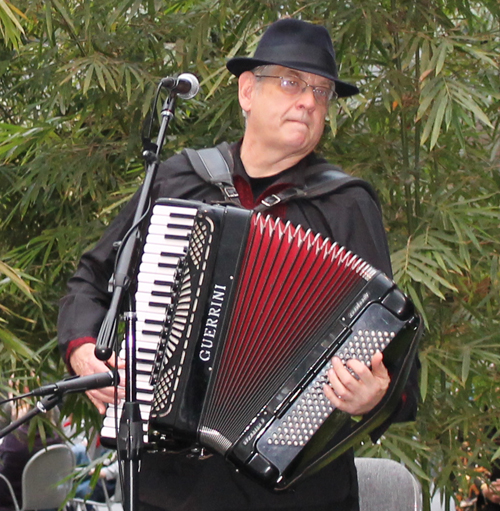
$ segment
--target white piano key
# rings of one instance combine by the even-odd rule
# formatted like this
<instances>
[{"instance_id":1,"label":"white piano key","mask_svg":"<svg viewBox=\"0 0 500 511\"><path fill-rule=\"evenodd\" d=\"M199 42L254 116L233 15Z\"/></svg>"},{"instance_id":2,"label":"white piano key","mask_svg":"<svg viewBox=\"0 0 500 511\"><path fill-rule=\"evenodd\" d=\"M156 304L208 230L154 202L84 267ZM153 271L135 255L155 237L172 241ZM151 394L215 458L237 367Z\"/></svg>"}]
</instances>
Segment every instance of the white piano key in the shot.
<instances>
[{"instance_id":1,"label":"white piano key","mask_svg":"<svg viewBox=\"0 0 500 511\"><path fill-rule=\"evenodd\" d=\"M137 381L143 383L147 383L149 386L149 376L148 374L138 373L137 376Z\"/></svg>"},{"instance_id":2,"label":"white piano key","mask_svg":"<svg viewBox=\"0 0 500 511\"><path fill-rule=\"evenodd\" d=\"M136 325L136 330L137 334L143 335L147 339L149 335L152 338L156 338L161 334L163 327L163 320L161 324L155 324L149 323L143 320L137 320ZM147 334L144 332L148 332ZM158 342L158 340L155 341Z\"/></svg>"},{"instance_id":3,"label":"white piano key","mask_svg":"<svg viewBox=\"0 0 500 511\"><path fill-rule=\"evenodd\" d=\"M146 363L139 360L136 364L136 369L139 371L150 374L152 367L152 365L149 360L147 363Z\"/></svg>"},{"instance_id":4,"label":"white piano key","mask_svg":"<svg viewBox=\"0 0 500 511\"><path fill-rule=\"evenodd\" d=\"M165 271L160 276L156 271L146 272L142 272L138 274L137 280L139 284L150 285L154 285L160 288L167 287L171 287L175 270L171 270L171 276L169 276L169 273ZM149 268L153 269L156 266L152 265ZM146 265L143 266L146 268ZM164 269L167 270L167 268Z\"/></svg>"},{"instance_id":5,"label":"white piano key","mask_svg":"<svg viewBox=\"0 0 500 511\"><path fill-rule=\"evenodd\" d=\"M194 218L197 212L197 208L188 207L180 206L158 204L153 207L153 218L170 217L176 214L186 215L190 215Z\"/></svg>"},{"instance_id":6,"label":"white piano key","mask_svg":"<svg viewBox=\"0 0 500 511\"><path fill-rule=\"evenodd\" d=\"M108 410L109 412L107 415L108 417L113 418L116 416L121 417L123 406L124 401L120 401L116 409L114 406L108 406ZM152 405L149 403L139 403L139 408L142 416L143 415L149 415L151 408Z\"/></svg>"},{"instance_id":7,"label":"white piano key","mask_svg":"<svg viewBox=\"0 0 500 511\"><path fill-rule=\"evenodd\" d=\"M155 295L151 293L137 292L136 295L136 302L142 304L161 303L167 305L171 303L172 296L167 296Z\"/></svg>"},{"instance_id":8,"label":"white piano key","mask_svg":"<svg viewBox=\"0 0 500 511\"><path fill-rule=\"evenodd\" d=\"M145 293L151 296L154 296L162 293L166 295L171 296L172 292L172 286L165 285L159 285L152 282L141 282L138 284L137 291L139 293Z\"/></svg>"},{"instance_id":9,"label":"white piano key","mask_svg":"<svg viewBox=\"0 0 500 511\"><path fill-rule=\"evenodd\" d=\"M150 305L146 303L142 303L140 304L136 304L136 309L139 311L147 313L156 314L159 312L163 314L163 317L165 317L167 310L167 306L169 306L165 304L161 306L162 307L156 305L154 306L150 306Z\"/></svg>"},{"instance_id":10,"label":"white piano key","mask_svg":"<svg viewBox=\"0 0 500 511\"><path fill-rule=\"evenodd\" d=\"M188 244L189 240L186 238L190 235L180 237L176 236L169 237L160 226L150 226L145 242L146 245L160 245L164 247L162 251L166 251L177 254L178 253L181 257L184 252L184 247Z\"/></svg>"},{"instance_id":11,"label":"white piano key","mask_svg":"<svg viewBox=\"0 0 500 511\"><path fill-rule=\"evenodd\" d=\"M145 392L154 391L154 389L149 383L149 377L147 382L146 382L139 380L136 381L136 387L138 391L143 391Z\"/></svg>"},{"instance_id":12,"label":"white piano key","mask_svg":"<svg viewBox=\"0 0 500 511\"><path fill-rule=\"evenodd\" d=\"M175 220L165 222L151 223L148 229L148 233L158 234L162 234L168 239L172 238L173 239L185 238L189 236L191 232L191 225L186 225L184 226L180 224Z\"/></svg>"},{"instance_id":13,"label":"white piano key","mask_svg":"<svg viewBox=\"0 0 500 511\"><path fill-rule=\"evenodd\" d=\"M156 275L158 279L163 280L162 277L168 277L172 278L176 270L173 268L159 266L157 263L153 263L141 262L139 266L139 271L147 274L151 274Z\"/></svg>"},{"instance_id":14,"label":"white piano key","mask_svg":"<svg viewBox=\"0 0 500 511\"><path fill-rule=\"evenodd\" d=\"M163 323L165 319L165 315L163 311L160 311L155 314L145 314L144 312L140 311L136 311L136 315L138 323L139 322L145 322L149 320L152 321L160 321Z\"/></svg>"},{"instance_id":15,"label":"white piano key","mask_svg":"<svg viewBox=\"0 0 500 511\"><path fill-rule=\"evenodd\" d=\"M141 361L151 361L152 364L154 362L156 353L148 353L140 350L139 348L137 355L137 357L141 359Z\"/></svg>"},{"instance_id":16,"label":"white piano key","mask_svg":"<svg viewBox=\"0 0 500 511\"><path fill-rule=\"evenodd\" d=\"M136 335L136 342L138 345L151 347L152 348L156 348L158 347L161 340L161 336L159 335L154 336L152 335L145 335L141 332L137 332Z\"/></svg>"},{"instance_id":17,"label":"white piano key","mask_svg":"<svg viewBox=\"0 0 500 511\"><path fill-rule=\"evenodd\" d=\"M161 314L165 317L167 309L171 302L171 297L152 297L147 301L137 302L136 306L136 310L142 312L156 314Z\"/></svg>"},{"instance_id":18,"label":"white piano key","mask_svg":"<svg viewBox=\"0 0 500 511\"><path fill-rule=\"evenodd\" d=\"M167 255L168 254L164 254L153 252L143 253L142 262L146 263L162 265L165 267L171 268L173 274L177 267L180 257Z\"/></svg>"},{"instance_id":19,"label":"white piano key","mask_svg":"<svg viewBox=\"0 0 500 511\"><path fill-rule=\"evenodd\" d=\"M148 345L155 346L159 346L161 340L161 336L160 332L158 332L154 335L149 333L144 333L144 331L138 329L136 332L136 344L139 345L143 343L147 343Z\"/></svg>"}]
</instances>

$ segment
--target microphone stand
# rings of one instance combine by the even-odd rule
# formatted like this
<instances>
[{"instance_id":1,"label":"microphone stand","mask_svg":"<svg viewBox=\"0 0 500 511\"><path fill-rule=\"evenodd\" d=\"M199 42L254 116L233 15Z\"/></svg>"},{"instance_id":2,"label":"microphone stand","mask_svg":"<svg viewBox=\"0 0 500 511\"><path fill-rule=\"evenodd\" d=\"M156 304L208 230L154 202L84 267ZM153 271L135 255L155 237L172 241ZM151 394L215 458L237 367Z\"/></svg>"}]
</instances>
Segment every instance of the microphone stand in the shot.
<instances>
[{"instance_id":1,"label":"microphone stand","mask_svg":"<svg viewBox=\"0 0 500 511\"><path fill-rule=\"evenodd\" d=\"M95 352L97 358L104 361L111 357L116 339L118 320L123 301L134 275L133 259L139 248L140 240L139 226L149 206L152 187L154 182L160 161L160 155L169 123L174 116L175 105L177 94L172 91L163 106L161 114L162 118L156 146L156 153L147 148L143 153L146 165L146 173L133 221L134 232L121 244L116 269L112 279L113 291L110 307L101 326L97 340ZM125 511L135 511L138 507L139 469L144 447L142 423L139 405L136 399L136 344L135 325L136 317L134 303L129 293L128 298L128 311L123 314L125 325L126 381L126 394L117 439L119 458L123 463L125 485L123 491Z\"/></svg>"},{"instance_id":2,"label":"microphone stand","mask_svg":"<svg viewBox=\"0 0 500 511\"><path fill-rule=\"evenodd\" d=\"M35 416L41 413L45 413L47 412L56 406L62 401L63 395L62 393L56 393L45 397L38 402L34 408L30 410L24 415L10 424L0 431L0 439L2 438L23 424L30 420Z\"/></svg>"}]
</instances>

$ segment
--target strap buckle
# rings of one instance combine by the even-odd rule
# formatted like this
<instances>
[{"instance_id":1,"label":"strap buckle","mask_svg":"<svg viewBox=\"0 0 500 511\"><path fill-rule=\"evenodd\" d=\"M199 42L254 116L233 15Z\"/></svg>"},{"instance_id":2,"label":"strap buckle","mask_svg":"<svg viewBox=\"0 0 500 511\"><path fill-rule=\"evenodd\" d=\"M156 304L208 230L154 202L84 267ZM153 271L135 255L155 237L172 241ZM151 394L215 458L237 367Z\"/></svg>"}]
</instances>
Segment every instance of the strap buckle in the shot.
<instances>
[{"instance_id":1,"label":"strap buckle","mask_svg":"<svg viewBox=\"0 0 500 511\"><path fill-rule=\"evenodd\" d=\"M224 185L223 187L222 185L223 192L226 197L230 199L235 199L239 198L238 192L234 186Z\"/></svg>"},{"instance_id":2,"label":"strap buckle","mask_svg":"<svg viewBox=\"0 0 500 511\"><path fill-rule=\"evenodd\" d=\"M282 199L279 195L275 194L273 194L261 200L261 204L262 204L267 207L272 207L276 205L282 201Z\"/></svg>"}]
</instances>

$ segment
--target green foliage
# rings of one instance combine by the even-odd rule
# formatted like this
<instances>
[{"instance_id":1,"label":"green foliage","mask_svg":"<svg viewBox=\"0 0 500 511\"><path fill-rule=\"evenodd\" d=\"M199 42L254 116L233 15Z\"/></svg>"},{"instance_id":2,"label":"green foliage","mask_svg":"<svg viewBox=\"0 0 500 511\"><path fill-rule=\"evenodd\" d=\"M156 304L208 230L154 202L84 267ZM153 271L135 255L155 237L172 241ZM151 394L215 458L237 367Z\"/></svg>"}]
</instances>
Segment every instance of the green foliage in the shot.
<instances>
[{"instance_id":1,"label":"green foliage","mask_svg":"<svg viewBox=\"0 0 500 511\"><path fill-rule=\"evenodd\" d=\"M0 32L4 41L17 49L21 41L21 37L24 32L22 25L20 23L19 18L24 17L23 13L8 1L4 0L0 0Z\"/></svg>"},{"instance_id":2,"label":"green foliage","mask_svg":"<svg viewBox=\"0 0 500 511\"><path fill-rule=\"evenodd\" d=\"M332 161L375 184L384 207L396 279L422 309L428 327L421 348L421 407L416 423L393 426L378 444L363 443L358 452L399 458L419 476L428 495L432 484L452 494L464 486L476 463L487 463L498 450L491 433L498 425L497 390L499 346L498 310L500 111L500 5L494 0L364 0L353 3L320 0L291 2L207 0L176 1L104 0L98 2L67 0L21 0L16 6L0 0L0 262L4 279L0 283L0 361L3 371L36 371L51 379L64 370L54 344L57 303L81 253L92 244L142 180L141 127L161 77L191 71L201 78L202 90L196 99L180 102L164 148L165 157L187 146L200 147L241 137L242 123L236 96L236 82L223 67L228 56L252 54L264 27L281 16L291 15L326 25L334 38L342 78L358 83L362 89L360 96L331 105L329 127L322 141L322 152ZM71 408L80 418L86 410L83 397L72 397Z\"/></svg>"}]
</instances>

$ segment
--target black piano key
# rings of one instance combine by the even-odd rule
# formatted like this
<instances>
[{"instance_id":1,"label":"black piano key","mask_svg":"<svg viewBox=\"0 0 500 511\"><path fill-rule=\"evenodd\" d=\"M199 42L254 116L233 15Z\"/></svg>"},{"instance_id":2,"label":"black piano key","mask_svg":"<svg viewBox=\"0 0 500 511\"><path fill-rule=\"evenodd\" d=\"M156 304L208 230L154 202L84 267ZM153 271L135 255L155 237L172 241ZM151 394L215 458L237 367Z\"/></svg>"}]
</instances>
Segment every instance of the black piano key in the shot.
<instances>
[{"instance_id":1,"label":"black piano key","mask_svg":"<svg viewBox=\"0 0 500 511\"><path fill-rule=\"evenodd\" d=\"M172 212L170 216L173 218L179 218L192 220L194 218L194 214L188 213L186 213ZM186 228L186 226L183 227Z\"/></svg>"},{"instance_id":2,"label":"black piano key","mask_svg":"<svg viewBox=\"0 0 500 511\"><path fill-rule=\"evenodd\" d=\"M157 320L146 318L144 322L147 324L163 326L164 322L164 321Z\"/></svg>"},{"instance_id":3,"label":"black piano key","mask_svg":"<svg viewBox=\"0 0 500 511\"><path fill-rule=\"evenodd\" d=\"M185 231L190 229L187 229L186 225L173 223L167 223L167 228L178 229Z\"/></svg>"},{"instance_id":4,"label":"black piano key","mask_svg":"<svg viewBox=\"0 0 500 511\"><path fill-rule=\"evenodd\" d=\"M161 255L165 257L171 257L178 258L182 257L183 254L181 254L173 252L161 252Z\"/></svg>"},{"instance_id":5,"label":"black piano key","mask_svg":"<svg viewBox=\"0 0 500 511\"><path fill-rule=\"evenodd\" d=\"M154 280L154 285L161 286L172 286L173 282L170 281Z\"/></svg>"},{"instance_id":6,"label":"black piano key","mask_svg":"<svg viewBox=\"0 0 500 511\"><path fill-rule=\"evenodd\" d=\"M167 263L159 262L158 265L159 267L164 268L170 268L174 269L177 268L178 265L174 263Z\"/></svg>"},{"instance_id":7,"label":"black piano key","mask_svg":"<svg viewBox=\"0 0 500 511\"><path fill-rule=\"evenodd\" d=\"M161 261L157 263L157 266L160 268L164 268L171 269L175 270L178 266L177 264L162 262Z\"/></svg>"},{"instance_id":8,"label":"black piano key","mask_svg":"<svg viewBox=\"0 0 500 511\"><path fill-rule=\"evenodd\" d=\"M164 238L168 240L168 239L177 240L182 240L187 241L189 240L189 236L188 234L182 235L166 234L168 235L164 235Z\"/></svg>"},{"instance_id":9,"label":"black piano key","mask_svg":"<svg viewBox=\"0 0 500 511\"><path fill-rule=\"evenodd\" d=\"M168 307L168 304L166 304L158 302L148 302L148 305L152 307L164 308Z\"/></svg>"},{"instance_id":10,"label":"black piano key","mask_svg":"<svg viewBox=\"0 0 500 511\"><path fill-rule=\"evenodd\" d=\"M172 296L172 293L167 291L163 291L153 290L151 293L152 296L170 297Z\"/></svg>"},{"instance_id":11,"label":"black piano key","mask_svg":"<svg viewBox=\"0 0 500 511\"><path fill-rule=\"evenodd\" d=\"M141 330L141 333L144 335L150 335L158 337L161 334L157 331L147 330Z\"/></svg>"},{"instance_id":12,"label":"black piano key","mask_svg":"<svg viewBox=\"0 0 500 511\"><path fill-rule=\"evenodd\" d=\"M147 353L156 354L157 349L152 349L143 347L139 347L138 350L139 353Z\"/></svg>"}]
</instances>

